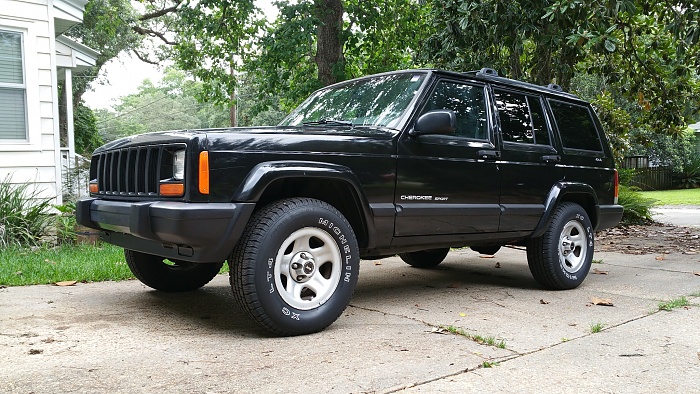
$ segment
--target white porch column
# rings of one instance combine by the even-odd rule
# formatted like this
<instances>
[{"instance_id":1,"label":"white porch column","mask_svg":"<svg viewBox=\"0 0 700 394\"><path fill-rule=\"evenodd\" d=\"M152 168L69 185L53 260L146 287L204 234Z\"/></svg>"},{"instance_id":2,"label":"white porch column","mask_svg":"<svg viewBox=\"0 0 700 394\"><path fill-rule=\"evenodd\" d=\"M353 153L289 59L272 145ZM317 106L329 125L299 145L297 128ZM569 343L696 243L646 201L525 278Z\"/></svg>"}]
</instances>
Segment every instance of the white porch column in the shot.
<instances>
[{"instance_id":1,"label":"white porch column","mask_svg":"<svg viewBox=\"0 0 700 394\"><path fill-rule=\"evenodd\" d=\"M65 68L65 81L66 113L66 126L69 154L68 159L70 168L75 167L75 152L74 129L73 101L72 90L72 72L70 68Z\"/></svg>"}]
</instances>

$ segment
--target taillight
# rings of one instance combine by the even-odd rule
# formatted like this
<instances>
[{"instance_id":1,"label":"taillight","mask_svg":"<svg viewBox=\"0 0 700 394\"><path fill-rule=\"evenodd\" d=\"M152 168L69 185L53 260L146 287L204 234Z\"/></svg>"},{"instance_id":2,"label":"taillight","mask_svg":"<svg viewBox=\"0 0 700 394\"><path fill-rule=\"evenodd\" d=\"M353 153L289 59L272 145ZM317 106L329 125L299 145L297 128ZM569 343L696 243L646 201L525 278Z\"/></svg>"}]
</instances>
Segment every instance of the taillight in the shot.
<instances>
[{"instance_id":1,"label":"taillight","mask_svg":"<svg viewBox=\"0 0 700 394\"><path fill-rule=\"evenodd\" d=\"M619 179L618 172L615 168L614 173L614 204L617 204L618 202L619 188Z\"/></svg>"}]
</instances>

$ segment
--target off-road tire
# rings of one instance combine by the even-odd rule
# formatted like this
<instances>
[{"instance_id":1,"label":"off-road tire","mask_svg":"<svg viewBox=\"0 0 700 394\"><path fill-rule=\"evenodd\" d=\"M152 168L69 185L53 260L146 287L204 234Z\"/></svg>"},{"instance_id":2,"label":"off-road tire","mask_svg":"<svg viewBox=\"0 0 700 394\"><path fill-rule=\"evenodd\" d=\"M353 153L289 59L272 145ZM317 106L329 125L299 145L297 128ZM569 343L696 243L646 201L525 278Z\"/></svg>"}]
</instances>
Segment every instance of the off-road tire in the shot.
<instances>
[{"instance_id":1,"label":"off-road tire","mask_svg":"<svg viewBox=\"0 0 700 394\"><path fill-rule=\"evenodd\" d=\"M270 332L280 335L301 335L321 331L335 321L343 312L349 303L357 283L359 271L359 250L355 234L350 224L338 210L326 202L309 198L290 198L271 203L255 213L248 223L243 236L233 251L229 259L231 287L236 301L246 314Z\"/></svg>"},{"instance_id":2,"label":"off-road tire","mask_svg":"<svg viewBox=\"0 0 700 394\"><path fill-rule=\"evenodd\" d=\"M443 262L450 250L449 248L441 248L437 249L433 249L399 254L399 257L406 263L414 267L421 268L431 268L436 266Z\"/></svg>"},{"instance_id":3,"label":"off-road tire","mask_svg":"<svg viewBox=\"0 0 700 394\"><path fill-rule=\"evenodd\" d=\"M219 272L224 263L194 263L177 260L168 260L170 264L166 263L166 258L139 252L127 249L123 249L127 265L136 278L146 285L154 289L165 292L182 292L195 290L205 285L213 279Z\"/></svg>"},{"instance_id":4,"label":"off-road tire","mask_svg":"<svg viewBox=\"0 0 700 394\"><path fill-rule=\"evenodd\" d=\"M541 237L532 238L527 241L527 255L529 268L534 278L543 286L549 289L560 290L576 288L584 281L590 269L594 251L594 237L593 228L587 213L580 205L573 203L562 203L554 212L550 226Z\"/></svg>"}]
</instances>

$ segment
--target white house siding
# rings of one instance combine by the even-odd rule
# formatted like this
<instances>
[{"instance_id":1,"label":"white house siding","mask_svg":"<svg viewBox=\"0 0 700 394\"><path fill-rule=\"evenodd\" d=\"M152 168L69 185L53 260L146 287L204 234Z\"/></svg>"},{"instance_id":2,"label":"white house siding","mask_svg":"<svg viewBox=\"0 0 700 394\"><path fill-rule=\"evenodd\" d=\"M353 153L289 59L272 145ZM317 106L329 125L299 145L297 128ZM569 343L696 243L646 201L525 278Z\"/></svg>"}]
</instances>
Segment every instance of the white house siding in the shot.
<instances>
[{"instance_id":1,"label":"white house siding","mask_svg":"<svg viewBox=\"0 0 700 394\"><path fill-rule=\"evenodd\" d=\"M26 90L28 141L12 143L0 140L0 179L4 180L9 175L14 183L29 183L35 185L41 196L51 198L56 205L62 202L61 194L60 158L59 144L57 100L57 79L55 63L55 48L53 10L53 0L0 0L0 30L19 31L23 33L24 67Z\"/></svg>"}]
</instances>

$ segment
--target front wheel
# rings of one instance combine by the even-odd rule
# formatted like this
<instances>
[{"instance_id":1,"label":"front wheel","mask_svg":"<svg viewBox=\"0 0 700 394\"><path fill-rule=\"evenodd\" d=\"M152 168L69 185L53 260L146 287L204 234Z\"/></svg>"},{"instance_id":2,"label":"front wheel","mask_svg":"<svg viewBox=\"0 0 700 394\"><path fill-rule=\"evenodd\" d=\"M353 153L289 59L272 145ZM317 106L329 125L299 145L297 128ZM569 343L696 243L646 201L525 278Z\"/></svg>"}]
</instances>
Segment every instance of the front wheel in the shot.
<instances>
[{"instance_id":1,"label":"front wheel","mask_svg":"<svg viewBox=\"0 0 700 394\"><path fill-rule=\"evenodd\" d=\"M353 229L343 215L331 205L318 200L306 198L291 198L272 203L258 211L249 222L242 238L232 253L230 260L230 281L235 299L243 311L263 327L274 333L282 335L298 335L318 332L330 325L339 317L348 305L358 279L359 261L359 249Z\"/></svg>"},{"instance_id":2,"label":"front wheel","mask_svg":"<svg viewBox=\"0 0 700 394\"><path fill-rule=\"evenodd\" d=\"M440 264L446 257L450 250L449 248L441 248L437 249L433 249L421 251L404 253L399 254L399 257L406 263L414 267L421 268L431 268Z\"/></svg>"},{"instance_id":3,"label":"front wheel","mask_svg":"<svg viewBox=\"0 0 700 394\"><path fill-rule=\"evenodd\" d=\"M527 243L527 255L529 268L535 279L542 285L550 289L560 290L576 288L584 281L590 269L594 251L594 240L593 229L587 213L580 205L573 203L563 203L555 211L549 228L541 237L529 239Z\"/></svg>"},{"instance_id":4,"label":"front wheel","mask_svg":"<svg viewBox=\"0 0 700 394\"><path fill-rule=\"evenodd\" d=\"M157 290L167 292L180 292L196 290L211 281L219 272L224 263L194 263L178 260L168 260L163 257L147 254L127 249L124 252L127 265L136 278L146 285Z\"/></svg>"}]
</instances>

